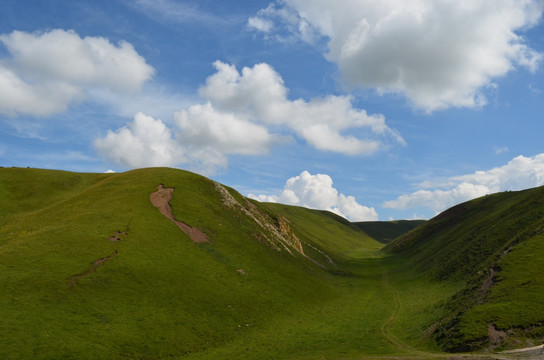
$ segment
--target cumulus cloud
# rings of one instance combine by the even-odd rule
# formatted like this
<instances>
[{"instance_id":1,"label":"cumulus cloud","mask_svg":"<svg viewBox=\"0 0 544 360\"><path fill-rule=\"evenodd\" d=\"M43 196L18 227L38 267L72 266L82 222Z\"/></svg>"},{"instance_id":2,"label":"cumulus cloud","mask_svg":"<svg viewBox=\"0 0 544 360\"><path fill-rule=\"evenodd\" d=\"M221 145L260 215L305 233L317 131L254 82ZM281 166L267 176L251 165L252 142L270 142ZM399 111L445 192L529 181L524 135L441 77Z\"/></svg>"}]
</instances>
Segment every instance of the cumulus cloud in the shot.
<instances>
[{"instance_id":1,"label":"cumulus cloud","mask_svg":"<svg viewBox=\"0 0 544 360\"><path fill-rule=\"evenodd\" d=\"M8 115L25 114L44 116L62 112L66 110L70 102L83 99L83 93L81 89L68 83L60 82L48 82L40 84L35 84L27 83L14 72L4 67L0 64L0 113Z\"/></svg>"},{"instance_id":2,"label":"cumulus cloud","mask_svg":"<svg viewBox=\"0 0 544 360\"><path fill-rule=\"evenodd\" d=\"M227 114L241 121L250 122L267 126L282 126L305 140L311 145L320 150L331 151L352 155L359 154L369 154L383 146L383 140L404 144L404 140L397 132L386 125L384 116L380 114L368 115L365 110L353 108L350 96L329 96L322 98L315 98L308 101L302 99L292 100L287 99L288 91L281 76L269 65L265 63L258 64L250 68L245 66L240 73L235 66L216 61L214 65L217 71L207 79L205 84L200 90L200 95L208 101L208 107L217 113ZM192 120L190 116L185 119L186 126L196 125L198 119ZM357 128L362 136L345 135L344 132L354 133Z\"/></svg>"},{"instance_id":3,"label":"cumulus cloud","mask_svg":"<svg viewBox=\"0 0 544 360\"><path fill-rule=\"evenodd\" d=\"M456 204L488 194L508 190L520 190L544 185L544 154L539 154L533 157L518 156L503 166L484 171L478 171L472 174L458 176L449 178L446 184L438 185L433 189L433 184L428 182L420 185L432 190L422 189L410 194L403 195L394 200L385 202L383 206L387 208L404 209L421 206L430 208L438 213Z\"/></svg>"},{"instance_id":4,"label":"cumulus cloud","mask_svg":"<svg viewBox=\"0 0 544 360\"><path fill-rule=\"evenodd\" d=\"M492 85L493 79L503 76L518 66L535 71L544 56L528 46L519 33L537 24L541 17L544 5L539 0L527 0L437 1L431 0L403 1L388 0L384 1L358 0L341 2L330 0L284 0L273 3L250 19L253 24L272 22L267 28L252 27L257 31L262 31L270 38L274 29L282 29L307 42L314 42L317 34L328 41L328 51L324 56L339 66L344 80L353 85L377 89L379 93L402 93L417 107L429 112L450 107L476 107L486 104L485 88Z\"/></svg>"},{"instance_id":5,"label":"cumulus cloud","mask_svg":"<svg viewBox=\"0 0 544 360\"><path fill-rule=\"evenodd\" d=\"M44 116L65 111L69 104L84 99L87 89L100 88L107 89L117 93L131 94L140 90L143 83L153 75L154 71L134 49L132 45L123 41L116 45L111 44L107 39L100 37L89 37L81 38L76 32L58 29L43 33L30 33L19 31L0 35L0 41L5 47L10 56L0 59L0 112L8 115L27 114Z\"/></svg>"},{"instance_id":6,"label":"cumulus cloud","mask_svg":"<svg viewBox=\"0 0 544 360\"><path fill-rule=\"evenodd\" d=\"M328 96L324 98L288 100L287 95L288 91L280 75L268 64L258 64L250 68L245 66L240 73L235 66L215 61L216 72L207 78L199 93L204 102L190 105L174 114L173 125L169 128L161 120L155 120L140 113L135 117L134 122L114 132L110 130L105 137L96 141L95 146L103 156L125 167L164 166L175 166L192 164L192 170L211 175L219 168L227 166L227 156L232 154L247 155L258 155L268 153L273 146L297 139L304 139L306 143L320 150L336 152L349 155L368 154L385 147L388 143L405 144L403 138L394 130L387 126L383 115L368 115L365 110L353 108L350 97L342 96ZM146 160L141 155L146 153L152 154ZM151 134L159 140L152 140ZM351 200L343 199L346 204Z\"/></svg>"},{"instance_id":7,"label":"cumulus cloud","mask_svg":"<svg viewBox=\"0 0 544 360\"><path fill-rule=\"evenodd\" d=\"M175 164L184 162L183 151L174 140L170 129L160 120L156 120L142 113L137 113L132 122L114 132L109 130L104 138L95 139L94 146L102 156L108 158L126 168L132 168L152 166L171 166Z\"/></svg>"},{"instance_id":8,"label":"cumulus cloud","mask_svg":"<svg viewBox=\"0 0 544 360\"><path fill-rule=\"evenodd\" d=\"M353 196L347 196L338 192L333 186L333 182L330 176L325 174L320 174L312 175L308 171L304 171L299 175L291 178L287 180L283 191L279 196L273 195L259 195L249 194L248 197L261 201L276 202L305 207L316 209L331 211L352 221L370 221L378 219L378 215L374 208L370 208L359 204Z\"/></svg>"},{"instance_id":9,"label":"cumulus cloud","mask_svg":"<svg viewBox=\"0 0 544 360\"><path fill-rule=\"evenodd\" d=\"M164 166L172 167L184 165L190 169L205 175L214 174L218 167L227 167L227 159L223 154L210 147L193 147L189 145L185 145L177 141L171 129L159 119L155 119L140 112L134 116L133 121L115 131L109 130L105 136L97 138L94 142L94 147L102 157L120 165L124 168L134 168Z\"/></svg>"},{"instance_id":10,"label":"cumulus cloud","mask_svg":"<svg viewBox=\"0 0 544 360\"><path fill-rule=\"evenodd\" d=\"M205 145L209 145L224 153L230 154L256 155L266 153L273 144L281 141L280 137L269 133L268 129L264 126L242 119L238 118L232 113L220 112L213 108L212 104L208 103L203 105L194 105L185 110L176 113L174 116L177 125L180 131L179 140L184 144L196 146Z\"/></svg>"}]
</instances>

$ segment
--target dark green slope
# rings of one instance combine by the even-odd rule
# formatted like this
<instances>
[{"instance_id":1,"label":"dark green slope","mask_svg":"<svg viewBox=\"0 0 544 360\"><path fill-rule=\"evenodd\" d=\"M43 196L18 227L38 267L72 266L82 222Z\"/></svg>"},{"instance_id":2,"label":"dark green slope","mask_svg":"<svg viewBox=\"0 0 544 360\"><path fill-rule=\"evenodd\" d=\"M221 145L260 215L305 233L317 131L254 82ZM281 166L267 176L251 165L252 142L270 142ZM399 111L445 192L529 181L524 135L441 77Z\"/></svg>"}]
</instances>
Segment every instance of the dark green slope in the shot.
<instances>
[{"instance_id":1,"label":"dark green slope","mask_svg":"<svg viewBox=\"0 0 544 360\"><path fill-rule=\"evenodd\" d=\"M544 276L544 261L544 187L522 191L501 193L487 196L458 205L444 212L413 231L405 234L384 249L401 257L412 267L427 274L433 279L456 279L465 281L467 285L443 306L451 314L433 325L429 330L445 349L456 351L465 351L485 348L496 349L507 347L519 347L542 343L544 339Z\"/></svg>"},{"instance_id":2,"label":"dark green slope","mask_svg":"<svg viewBox=\"0 0 544 360\"><path fill-rule=\"evenodd\" d=\"M426 222L423 220L396 220L394 221L375 221L355 222L354 224L370 236L381 243L386 244L390 243L398 237Z\"/></svg>"}]
</instances>

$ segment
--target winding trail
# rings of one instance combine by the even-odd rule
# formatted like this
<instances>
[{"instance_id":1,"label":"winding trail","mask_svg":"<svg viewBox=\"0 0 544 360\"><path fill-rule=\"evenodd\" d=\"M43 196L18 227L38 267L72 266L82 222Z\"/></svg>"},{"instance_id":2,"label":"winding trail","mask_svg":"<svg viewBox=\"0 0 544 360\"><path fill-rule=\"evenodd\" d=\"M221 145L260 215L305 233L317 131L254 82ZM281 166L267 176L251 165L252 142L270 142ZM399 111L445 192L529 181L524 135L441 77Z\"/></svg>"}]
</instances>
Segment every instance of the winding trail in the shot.
<instances>
[{"instance_id":1,"label":"winding trail","mask_svg":"<svg viewBox=\"0 0 544 360\"><path fill-rule=\"evenodd\" d=\"M389 318L383 323L380 330L385 337L393 344L399 349L407 353L419 355L428 357L431 356L435 356L439 355L420 351L410 346L393 335L390 330L391 325L397 320L400 312L402 308L402 303L400 299L400 295L398 291L390 284L386 269L383 272L383 281L384 287L388 290L393 293L394 303L394 308L393 312Z\"/></svg>"},{"instance_id":2,"label":"winding trail","mask_svg":"<svg viewBox=\"0 0 544 360\"><path fill-rule=\"evenodd\" d=\"M406 360L411 359L441 359L441 358L465 360L474 359L502 359L504 358L496 357L495 354L460 354L435 353L421 351L407 344L395 336L390 329L391 325L397 320L402 309L402 304L400 294L391 284L388 277L387 270L383 269L383 286L393 294L394 304L394 308L391 315L382 325L380 329L383 336L400 350L408 354L406 355L384 357L381 359L402 359Z\"/></svg>"}]
</instances>

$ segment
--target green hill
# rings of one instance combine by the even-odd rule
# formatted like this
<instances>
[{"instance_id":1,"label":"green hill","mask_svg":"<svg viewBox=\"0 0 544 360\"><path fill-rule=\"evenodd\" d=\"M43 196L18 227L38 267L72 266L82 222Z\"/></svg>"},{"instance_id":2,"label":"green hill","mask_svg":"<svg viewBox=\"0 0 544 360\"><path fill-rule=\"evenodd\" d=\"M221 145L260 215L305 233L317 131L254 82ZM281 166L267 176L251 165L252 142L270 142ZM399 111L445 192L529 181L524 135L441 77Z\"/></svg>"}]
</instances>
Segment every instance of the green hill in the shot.
<instances>
[{"instance_id":1,"label":"green hill","mask_svg":"<svg viewBox=\"0 0 544 360\"><path fill-rule=\"evenodd\" d=\"M400 236L420 225L426 222L424 220L396 220L392 221L373 221L357 222L353 224L358 227L374 239L384 244L388 244Z\"/></svg>"},{"instance_id":2,"label":"green hill","mask_svg":"<svg viewBox=\"0 0 544 360\"><path fill-rule=\"evenodd\" d=\"M466 335L479 332L481 321L487 330L489 315L498 334L515 319L524 318L525 328L516 327L503 346L518 347L539 339L539 323L544 318L534 299L541 292L541 281L534 274L542 269L534 265L535 256L542 254L540 235L516 225L532 226L533 220L502 220L518 229L518 241L510 241L507 255L495 258L504 249L489 239L490 250L467 250L460 244L454 248L463 254L484 254L468 264L452 258L452 275L442 273L439 261L425 257L440 248L434 241L447 241L430 230L436 219L400 238L383 251L383 245L356 226L331 213L277 204L263 204L245 198L234 190L186 171L163 168L142 169L116 174L90 174L36 169L0 168L0 359L299 359L434 358L447 356L440 347L453 350L452 341L475 348L486 346L480 339ZM494 285L479 304L464 307L460 305L491 267ZM539 205L514 198L515 193L507 193L511 200L490 207L509 208L514 215L527 208L536 225ZM520 315L503 311L514 306L509 295L521 288L528 291L518 298ZM441 218L443 228L479 217L475 214L459 220L453 214ZM455 258L453 248L439 256ZM494 218L496 213L487 213L481 220ZM527 311L527 306L537 306L537 311Z\"/></svg>"},{"instance_id":3,"label":"green hill","mask_svg":"<svg viewBox=\"0 0 544 360\"><path fill-rule=\"evenodd\" d=\"M544 269L544 187L527 190L490 195L458 205L444 212L413 231L406 234L387 246L386 251L397 254L419 271L427 273L432 279L461 279L468 284L444 305L451 315L432 325L434 335L445 350L468 351L485 347L492 349L544 343L544 276Z\"/></svg>"}]
</instances>

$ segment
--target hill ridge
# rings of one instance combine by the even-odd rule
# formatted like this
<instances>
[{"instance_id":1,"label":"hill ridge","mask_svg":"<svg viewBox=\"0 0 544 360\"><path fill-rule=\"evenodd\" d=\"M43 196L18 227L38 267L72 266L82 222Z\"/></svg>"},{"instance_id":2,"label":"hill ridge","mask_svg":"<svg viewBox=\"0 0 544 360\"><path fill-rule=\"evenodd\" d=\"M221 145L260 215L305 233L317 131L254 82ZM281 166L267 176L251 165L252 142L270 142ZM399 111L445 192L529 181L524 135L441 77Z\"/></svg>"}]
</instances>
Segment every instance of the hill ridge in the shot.
<instances>
[{"instance_id":1,"label":"hill ridge","mask_svg":"<svg viewBox=\"0 0 544 360\"><path fill-rule=\"evenodd\" d=\"M529 274L513 267L505 273L503 269L505 263L517 262L519 245L533 243L537 251L533 256L527 254L524 261L532 267L528 269L535 275L544 269L536 254L544 252L544 240L538 240L544 233L544 187L514 192L507 192L489 195L454 206L388 245L383 249L404 258L418 269L437 279L464 279L467 285L445 304L450 314L433 325L435 336L442 344L443 348L453 351L470 351L487 346L492 349L513 345L520 338L530 342L531 334L542 332L544 342L544 310L535 316L530 315L535 307L539 310L538 300L527 299L519 305L525 309L515 319L507 314L500 314L498 309L505 311L519 300L519 293L504 288L505 284L516 280L517 291L525 291L523 281L517 280ZM544 296L544 282L532 279L534 285L532 290ZM496 342L494 332L517 329ZM522 329L537 326L529 332ZM495 326L499 319L500 326Z\"/></svg>"}]
</instances>

